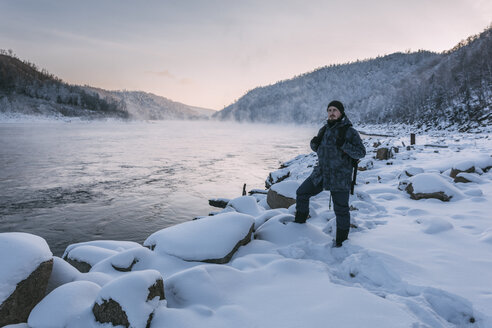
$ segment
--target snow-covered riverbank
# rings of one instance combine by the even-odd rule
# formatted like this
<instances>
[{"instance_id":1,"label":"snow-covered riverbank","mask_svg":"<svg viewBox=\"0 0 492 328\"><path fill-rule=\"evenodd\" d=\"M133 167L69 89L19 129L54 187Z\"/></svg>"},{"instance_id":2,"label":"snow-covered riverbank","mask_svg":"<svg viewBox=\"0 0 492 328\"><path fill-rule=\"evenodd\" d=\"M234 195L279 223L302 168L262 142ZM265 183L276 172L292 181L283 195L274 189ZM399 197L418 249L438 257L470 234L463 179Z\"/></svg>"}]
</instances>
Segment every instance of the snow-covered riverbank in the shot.
<instances>
[{"instance_id":1,"label":"snow-covered riverbank","mask_svg":"<svg viewBox=\"0 0 492 328\"><path fill-rule=\"evenodd\" d=\"M311 218L303 225L292 223L295 204L288 209L269 209L264 193L236 198L218 215L180 224L154 233L142 245L128 242L88 242L68 246L64 257L75 264L85 262L91 270L83 274L61 258L54 257L53 271L48 286L50 293L32 311L27 322L17 327L103 327L101 309L115 301L125 313L128 325L134 327L389 327L492 327L492 200L492 135L490 131L479 134L467 134L438 131L417 135L417 144L409 148L408 130L389 130L366 129L366 133L392 134L396 137L369 137L364 140L369 153L361 163L355 193L351 198L352 227L349 238L342 248L331 248L335 222L333 210L329 208L329 191L314 197L311 203ZM49 249L33 236L0 234L0 239L21 246L14 248L0 247L1 257L19 269L13 273L2 265L0 271L2 291L15 289L15 284L49 256ZM316 157L310 154L299 156L285 164L284 168L271 174L273 183L279 178L300 183L309 173ZM434 199L413 199L407 190L410 184L414 194L442 193L450 197L449 201ZM374 159L376 148L392 148L392 157L385 160ZM36 259L25 257L25 246L41 249ZM450 177L453 168L470 172L452 173L470 182ZM28 268L17 265L24 257L29 263ZM150 291L159 290L160 279L163 283L163 293ZM3 299L10 293L1 293Z\"/></svg>"}]
</instances>

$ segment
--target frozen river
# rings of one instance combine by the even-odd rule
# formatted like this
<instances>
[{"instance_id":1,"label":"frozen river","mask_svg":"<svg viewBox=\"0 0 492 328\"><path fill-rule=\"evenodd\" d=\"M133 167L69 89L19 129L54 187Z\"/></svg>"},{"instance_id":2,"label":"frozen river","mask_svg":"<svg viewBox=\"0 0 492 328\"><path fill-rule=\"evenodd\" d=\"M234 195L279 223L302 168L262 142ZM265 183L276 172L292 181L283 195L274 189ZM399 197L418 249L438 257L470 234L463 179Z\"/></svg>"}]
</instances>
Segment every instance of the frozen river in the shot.
<instances>
[{"instance_id":1,"label":"frozen river","mask_svg":"<svg viewBox=\"0 0 492 328\"><path fill-rule=\"evenodd\" d=\"M264 187L264 182L269 172L277 169L280 163L301 154L310 152L308 142L317 131L316 127L260 125L216 122L181 121L141 122L72 122L46 121L40 122L0 123L0 232L20 231L36 234L46 239L55 255L60 255L68 244L83 241L102 239L131 240L141 243L154 231L207 214L215 209L208 205L208 199L219 197L232 198L241 196L243 183L247 183L247 190Z\"/></svg>"}]
</instances>

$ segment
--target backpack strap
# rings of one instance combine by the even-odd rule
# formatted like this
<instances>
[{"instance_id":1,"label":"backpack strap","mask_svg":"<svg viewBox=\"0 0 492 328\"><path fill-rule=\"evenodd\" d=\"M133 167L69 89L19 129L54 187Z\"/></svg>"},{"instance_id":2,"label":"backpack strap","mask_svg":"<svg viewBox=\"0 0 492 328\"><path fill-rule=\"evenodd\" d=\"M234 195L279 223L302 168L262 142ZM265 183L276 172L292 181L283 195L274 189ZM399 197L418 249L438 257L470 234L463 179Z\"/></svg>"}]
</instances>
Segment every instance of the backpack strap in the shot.
<instances>
[{"instance_id":1,"label":"backpack strap","mask_svg":"<svg viewBox=\"0 0 492 328\"><path fill-rule=\"evenodd\" d=\"M356 185L356 181L358 168L358 163L361 161L357 159L350 158L351 160L351 164L353 169L353 173L350 192L353 196L354 192L354 186ZM343 125L339 130L339 137L343 139L345 142L347 131L351 126L352 125Z\"/></svg>"}]
</instances>

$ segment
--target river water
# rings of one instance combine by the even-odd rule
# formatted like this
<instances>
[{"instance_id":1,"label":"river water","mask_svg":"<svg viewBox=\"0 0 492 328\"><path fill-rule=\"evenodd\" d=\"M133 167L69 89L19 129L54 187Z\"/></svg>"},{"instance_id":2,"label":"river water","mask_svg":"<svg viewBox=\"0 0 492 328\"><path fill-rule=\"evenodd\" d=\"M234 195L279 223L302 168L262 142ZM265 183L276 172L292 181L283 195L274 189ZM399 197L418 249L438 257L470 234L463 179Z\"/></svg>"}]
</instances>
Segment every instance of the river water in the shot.
<instances>
[{"instance_id":1,"label":"river water","mask_svg":"<svg viewBox=\"0 0 492 328\"><path fill-rule=\"evenodd\" d=\"M152 232L218 210L208 205L208 198L233 198L241 196L243 183L247 183L247 190L263 187L269 172L277 169L280 163L301 154L310 152L308 145L310 139L317 131L316 127L295 126L258 125L207 121L109 122L85 122L40 121L34 122L0 122L0 232L20 231L36 234L46 239L53 253L60 256L68 244L83 241L107 239L136 241L142 243Z\"/></svg>"}]
</instances>

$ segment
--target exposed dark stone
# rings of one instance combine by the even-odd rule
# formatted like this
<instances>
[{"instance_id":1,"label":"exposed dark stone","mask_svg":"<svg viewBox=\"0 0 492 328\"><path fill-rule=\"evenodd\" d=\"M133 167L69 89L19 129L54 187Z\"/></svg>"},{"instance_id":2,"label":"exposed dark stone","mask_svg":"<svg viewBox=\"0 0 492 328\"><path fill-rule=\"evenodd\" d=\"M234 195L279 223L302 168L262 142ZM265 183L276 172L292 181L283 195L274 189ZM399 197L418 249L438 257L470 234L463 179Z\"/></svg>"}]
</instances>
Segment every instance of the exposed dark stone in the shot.
<instances>
[{"instance_id":1,"label":"exposed dark stone","mask_svg":"<svg viewBox=\"0 0 492 328\"><path fill-rule=\"evenodd\" d=\"M211 259L200 261L203 262L210 263L223 264L228 263L239 248L239 247L247 244L250 242L251 238L254 229L254 225L253 223L248 233L245 238L244 238L237 243L230 253L228 253L225 257L217 259Z\"/></svg>"},{"instance_id":2,"label":"exposed dark stone","mask_svg":"<svg viewBox=\"0 0 492 328\"><path fill-rule=\"evenodd\" d=\"M30 274L28 278L18 283L15 290L0 306L0 326L2 327L6 325L26 322L32 309L45 297L46 290L53 266L53 258L40 264L37 269Z\"/></svg>"},{"instance_id":3,"label":"exposed dark stone","mask_svg":"<svg viewBox=\"0 0 492 328\"><path fill-rule=\"evenodd\" d=\"M82 273L86 273L90 271L92 267L90 264L83 261L79 261L74 259L71 259L66 256L63 259L74 267Z\"/></svg>"},{"instance_id":4,"label":"exposed dark stone","mask_svg":"<svg viewBox=\"0 0 492 328\"><path fill-rule=\"evenodd\" d=\"M423 173L424 171L420 169L415 169L411 170L405 170L404 173L408 176L406 177L411 177L418 174Z\"/></svg>"},{"instance_id":5,"label":"exposed dark stone","mask_svg":"<svg viewBox=\"0 0 492 328\"><path fill-rule=\"evenodd\" d=\"M147 321L146 328L150 328L151 327L151 323L153 319L154 313L153 311L149 316L148 320Z\"/></svg>"},{"instance_id":6,"label":"exposed dark stone","mask_svg":"<svg viewBox=\"0 0 492 328\"><path fill-rule=\"evenodd\" d=\"M475 167L473 166L463 171L455 168L452 168L450 175L450 177L455 178L456 178L457 175L462 172L469 173L474 173L475 171Z\"/></svg>"},{"instance_id":7,"label":"exposed dark stone","mask_svg":"<svg viewBox=\"0 0 492 328\"><path fill-rule=\"evenodd\" d=\"M271 174L271 172L268 177L268 178L265 183L265 187L268 189L269 188L274 184L282 181L286 179L290 176L290 171L284 175L279 177L275 180L274 179Z\"/></svg>"},{"instance_id":8,"label":"exposed dark stone","mask_svg":"<svg viewBox=\"0 0 492 328\"><path fill-rule=\"evenodd\" d=\"M402 191L405 190L406 190L406 189L408 185L408 181L400 181L398 187L398 189Z\"/></svg>"},{"instance_id":9,"label":"exposed dark stone","mask_svg":"<svg viewBox=\"0 0 492 328\"><path fill-rule=\"evenodd\" d=\"M147 301L154 299L157 295L161 301L162 300L165 299L164 284L162 279L158 279L155 284L149 287L149 293L147 299Z\"/></svg>"},{"instance_id":10,"label":"exposed dark stone","mask_svg":"<svg viewBox=\"0 0 492 328\"><path fill-rule=\"evenodd\" d=\"M430 193L414 193L414 191L412 183L409 183L405 190L409 193L411 198L417 200L424 199L428 199L432 198L441 200L442 201L448 201L453 197L447 195L443 192L442 191Z\"/></svg>"},{"instance_id":11,"label":"exposed dark stone","mask_svg":"<svg viewBox=\"0 0 492 328\"><path fill-rule=\"evenodd\" d=\"M138 262L135 258L132 263L131 263L129 267L118 267L113 264L112 263L112 267L117 271L122 272L130 272L135 264Z\"/></svg>"},{"instance_id":12,"label":"exposed dark stone","mask_svg":"<svg viewBox=\"0 0 492 328\"><path fill-rule=\"evenodd\" d=\"M112 299L104 300L102 304L95 303L92 310L95 317L98 322L105 323L110 323L114 326L123 325L121 326L129 327L130 325L127 314L122 308L120 304ZM147 301L151 300L158 296L160 300L165 299L164 288L164 284L162 279L157 279L154 285L153 285L148 288L149 292L147 299ZM150 327L153 317L153 313L151 313L147 321L146 328Z\"/></svg>"},{"instance_id":13,"label":"exposed dark stone","mask_svg":"<svg viewBox=\"0 0 492 328\"><path fill-rule=\"evenodd\" d=\"M130 325L126 312L121 308L120 304L112 299L104 300L102 304L95 303L92 311L97 321L103 323L110 323L114 326L123 325L121 326L129 327Z\"/></svg>"},{"instance_id":14,"label":"exposed dark stone","mask_svg":"<svg viewBox=\"0 0 492 328\"><path fill-rule=\"evenodd\" d=\"M248 192L249 195L258 194L265 194L265 196L268 192L268 190L257 189L253 189Z\"/></svg>"},{"instance_id":15,"label":"exposed dark stone","mask_svg":"<svg viewBox=\"0 0 492 328\"><path fill-rule=\"evenodd\" d=\"M292 198L282 195L271 189L270 188L267 194L267 202L270 207L270 208L274 209L279 208L288 208L292 205L296 203L296 200Z\"/></svg>"},{"instance_id":16,"label":"exposed dark stone","mask_svg":"<svg viewBox=\"0 0 492 328\"><path fill-rule=\"evenodd\" d=\"M376 159L381 160L388 160L390 157L390 152L388 148L384 147L377 149Z\"/></svg>"},{"instance_id":17,"label":"exposed dark stone","mask_svg":"<svg viewBox=\"0 0 492 328\"><path fill-rule=\"evenodd\" d=\"M455 183L468 183L473 182L469 180L462 176L456 176L454 180Z\"/></svg>"},{"instance_id":18,"label":"exposed dark stone","mask_svg":"<svg viewBox=\"0 0 492 328\"><path fill-rule=\"evenodd\" d=\"M230 200L222 199L210 199L209 201L209 205L215 207L221 208L225 208L227 205L229 201Z\"/></svg>"}]
</instances>

